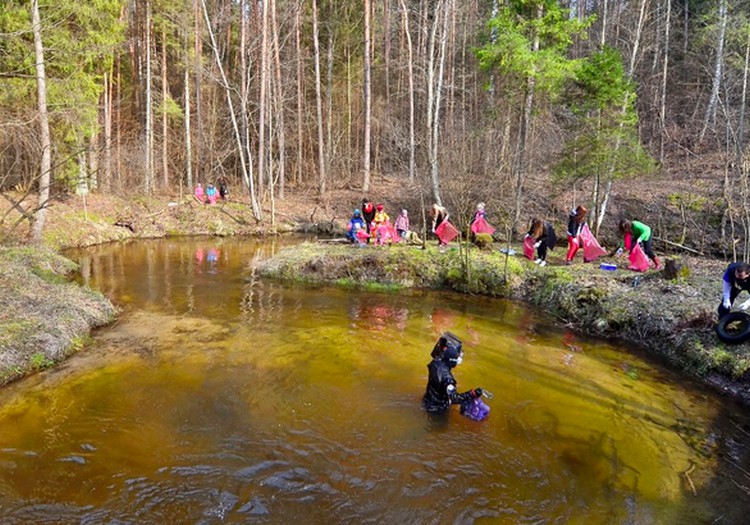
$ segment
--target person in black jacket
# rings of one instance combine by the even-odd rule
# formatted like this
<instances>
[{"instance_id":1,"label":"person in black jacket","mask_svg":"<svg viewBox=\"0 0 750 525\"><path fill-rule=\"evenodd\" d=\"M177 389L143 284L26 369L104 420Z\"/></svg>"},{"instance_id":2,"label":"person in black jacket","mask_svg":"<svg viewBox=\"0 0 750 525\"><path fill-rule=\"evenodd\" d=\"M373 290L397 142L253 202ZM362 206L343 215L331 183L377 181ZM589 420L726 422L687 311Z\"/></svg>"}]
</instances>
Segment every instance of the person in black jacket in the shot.
<instances>
[{"instance_id":1,"label":"person in black jacket","mask_svg":"<svg viewBox=\"0 0 750 525\"><path fill-rule=\"evenodd\" d=\"M541 266L546 266L547 251L554 249L557 241L556 235L553 226L549 223L535 217L532 219L530 227L526 237L531 237L536 241L534 246L537 250L537 259L533 261Z\"/></svg>"},{"instance_id":2,"label":"person in black jacket","mask_svg":"<svg viewBox=\"0 0 750 525\"><path fill-rule=\"evenodd\" d=\"M718 308L719 319L729 313L735 300L740 292L744 290L750 292L750 265L743 262L734 262L729 264L724 273L722 281L723 287L722 296L722 300ZM750 307L750 298L738 306L743 312Z\"/></svg>"},{"instance_id":3,"label":"person in black jacket","mask_svg":"<svg viewBox=\"0 0 750 525\"><path fill-rule=\"evenodd\" d=\"M469 400L481 397L483 392L481 388L476 388L463 393L458 393L456 388L457 382L450 370L462 362L462 343L455 335L449 332L444 332L433 348L431 355L433 359L428 365L428 383L423 399L423 406L428 413L445 413L452 404L460 404Z\"/></svg>"},{"instance_id":4,"label":"person in black jacket","mask_svg":"<svg viewBox=\"0 0 750 525\"><path fill-rule=\"evenodd\" d=\"M363 198L362 203L361 209L363 218L365 222L367 233L371 234L372 223L374 219L376 213L375 206L367 198Z\"/></svg>"}]
</instances>

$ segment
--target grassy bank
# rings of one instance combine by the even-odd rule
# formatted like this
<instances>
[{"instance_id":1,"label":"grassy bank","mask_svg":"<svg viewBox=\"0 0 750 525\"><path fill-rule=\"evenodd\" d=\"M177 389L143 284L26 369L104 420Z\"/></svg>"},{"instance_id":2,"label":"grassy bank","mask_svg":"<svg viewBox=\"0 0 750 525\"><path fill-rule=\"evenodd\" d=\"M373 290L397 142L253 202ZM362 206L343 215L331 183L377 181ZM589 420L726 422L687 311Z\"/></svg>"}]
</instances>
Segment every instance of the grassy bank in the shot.
<instances>
[{"instance_id":1,"label":"grassy bank","mask_svg":"<svg viewBox=\"0 0 750 525\"><path fill-rule=\"evenodd\" d=\"M111 303L101 294L82 287L69 281L67 277L76 268L74 263L48 249L26 247L16 248L0 248L0 280L3 284L0 288L0 385L53 365L81 348L86 341L91 329L107 324L114 318L115 310Z\"/></svg>"},{"instance_id":2,"label":"grassy bank","mask_svg":"<svg viewBox=\"0 0 750 525\"><path fill-rule=\"evenodd\" d=\"M309 243L282 251L273 258L263 262L259 268L261 275L292 281L378 288L418 287L453 290L522 300L549 313L561 323L588 334L617 339L643 347L656 358L750 404L750 344L726 345L714 334L715 312L721 290L720 279L725 262L684 259L679 260L687 269L678 279L666 280L662 271L650 271L642 275L622 268L612 272L601 270L598 264L553 265L541 268L518 256L507 257L496 249L488 252L475 249L460 251L454 248L441 254L434 245L424 250L417 247L356 248L351 246Z\"/></svg>"}]
</instances>

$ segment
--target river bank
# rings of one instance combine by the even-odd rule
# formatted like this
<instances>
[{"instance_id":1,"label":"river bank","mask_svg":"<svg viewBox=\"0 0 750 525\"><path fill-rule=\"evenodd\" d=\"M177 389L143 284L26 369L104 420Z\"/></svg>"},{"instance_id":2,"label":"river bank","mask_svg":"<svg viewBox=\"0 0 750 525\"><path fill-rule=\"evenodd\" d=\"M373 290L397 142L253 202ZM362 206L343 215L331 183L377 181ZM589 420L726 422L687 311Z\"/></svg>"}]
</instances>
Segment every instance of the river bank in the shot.
<instances>
[{"instance_id":1,"label":"river bank","mask_svg":"<svg viewBox=\"0 0 750 525\"><path fill-rule=\"evenodd\" d=\"M491 252L472 249L467 253L453 248L441 254L432 240L423 251L421 247L363 248L332 244L307 244L282 252L259 268L264 275L290 280L385 289L404 287L449 288L461 293L481 294L521 300L548 313L575 330L644 347L652 356L750 405L750 345L724 345L714 334L715 309L721 292L720 279L726 262L685 256L680 258L690 272L676 280L663 279L663 272L650 271L641 275L634 287L635 273L625 270L607 273L594 264L563 266L559 249L552 253L549 266L542 269L516 255L506 259L497 242ZM124 199L94 195L85 199L71 196L50 206L45 234L46 249L12 248L7 246L23 246L24 229L4 230L2 258L4 286L0 306L13 305L0 313L0 382L4 383L58 362L81 346L90 331L113 320L116 308L98 294L70 284L63 277L76 269L52 251L116 241L186 235L267 235L289 232L341 233L346 217L345 206L355 197L339 195L340 209L321 205L306 206L304 195L272 210L265 208L263 221L255 221L247 203L231 202L205 207L189 197ZM81 303L74 315L61 305ZM36 291L31 297L18 292L26 287ZM14 220L12 211L5 219L5 225ZM18 319L30 320L20 327Z\"/></svg>"},{"instance_id":2,"label":"river bank","mask_svg":"<svg viewBox=\"0 0 750 525\"><path fill-rule=\"evenodd\" d=\"M397 289L401 287L449 288L459 292L505 297L526 302L552 316L560 323L586 334L619 340L645 349L648 355L750 405L750 344L728 345L717 339L714 331L716 307L721 293L720 282L725 263L694 258L679 258L686 269L678 279L664 279L664 272L651 270L643 274L620 268L614 272L601 270L598 263L563 265L559 254L551 257L549 266L541 268L517 254L508 258L496 247L491 251L482 251L472 247L468 252L454 248L441 253L432 241L426 248L397 246L381 248L306 244L283 250L271 259L261 262L258 269L261 275L291 281L386 289ZM607 262L624 263L619 258Z\"/></svg>"}]
</instances>

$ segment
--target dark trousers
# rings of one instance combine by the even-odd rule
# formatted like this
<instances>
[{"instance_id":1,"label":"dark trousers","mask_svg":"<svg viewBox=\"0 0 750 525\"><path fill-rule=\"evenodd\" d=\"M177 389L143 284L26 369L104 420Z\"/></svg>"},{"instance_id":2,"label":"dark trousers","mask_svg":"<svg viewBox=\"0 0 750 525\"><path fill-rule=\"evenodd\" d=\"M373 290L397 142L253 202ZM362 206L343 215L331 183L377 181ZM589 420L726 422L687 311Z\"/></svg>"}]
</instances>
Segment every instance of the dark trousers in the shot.
<instances>
[{"instance_id":1,"label":"dark trousers","mask_svg":"<svg viewBox=\"0 0 750 525\"><path fill-rule=\"evenodd\" d=\"M537 249L538 260L539 258L540 260L545 261L546 259L548 248L546 241L542 241Z\"/></svg>"},{"instance_id":2,"label":"dark trousers","mask_svg":"<svg viewBox=\"0 0 750 525\"><path fill-rule=\"evenodd\" d=\"M656 257L656 256L653 250L653 240L654 239L650 238L648 240L642 243L642 248L644 252L650 260L655 261Z\"/></svg>"},{"instance_id":3,"label":"dark trousers","mask_svg":"<svg viewBox=\"0 0 750 525\"><path fill-rule=\"evenodd\" d=\"M718 311L719 319L725 315L730 312L731 308L736 298L742 290L733 286L730 292L730 308L725 308L723 305L723 300L719 303Z\"/></svg>"}]
</instances>

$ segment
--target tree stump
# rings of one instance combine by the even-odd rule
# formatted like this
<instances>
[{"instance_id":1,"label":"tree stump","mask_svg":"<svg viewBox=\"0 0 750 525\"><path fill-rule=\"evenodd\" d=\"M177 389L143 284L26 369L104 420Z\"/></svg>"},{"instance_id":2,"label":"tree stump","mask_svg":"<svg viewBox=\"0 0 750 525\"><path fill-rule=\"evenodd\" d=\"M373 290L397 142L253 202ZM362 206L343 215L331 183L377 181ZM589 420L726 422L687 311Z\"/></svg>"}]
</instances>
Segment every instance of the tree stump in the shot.
<instances>
[{"instance_id":1,"label":"tree stump","mask_svg":"<svg viewBox=\"0 0 750 525\"><path fill-rule=\"evenodd\" d=\"M665 262L663 273L663 277L668 280L672 280L680 278L686 278L690 276L690 270L686 263L680 259L669 258Z\"/></svg>"}]
</instances>

